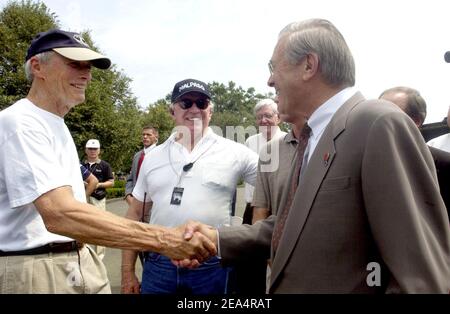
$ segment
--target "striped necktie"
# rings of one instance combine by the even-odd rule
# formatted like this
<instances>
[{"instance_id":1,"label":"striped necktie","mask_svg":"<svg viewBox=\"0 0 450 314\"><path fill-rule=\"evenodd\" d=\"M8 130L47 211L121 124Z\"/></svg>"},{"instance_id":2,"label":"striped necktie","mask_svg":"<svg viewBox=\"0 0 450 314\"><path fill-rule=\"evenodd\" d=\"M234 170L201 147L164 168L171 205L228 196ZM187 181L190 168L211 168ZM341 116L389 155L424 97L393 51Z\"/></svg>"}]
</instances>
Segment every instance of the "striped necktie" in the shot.
<instances>
[{"instance_id":1,"label":"striped necktie","mask_svg":"<svg viewBox=\"0 0 450 314\"><path fill-rule=\"evenodd\" d=\"M294 196L298 186L300 173L302 166L304 154L311 134L311 130L309 126L305 124L303 129L298 140L297 152L297 156L294 173L292 177L291 183L289 187L289 193L285 205L277 214L277 220L273 230L272 239L272 247L275 254L278 247L280 239L284 229L285 223L291 207Z\"/></svg>"}]
</instances>

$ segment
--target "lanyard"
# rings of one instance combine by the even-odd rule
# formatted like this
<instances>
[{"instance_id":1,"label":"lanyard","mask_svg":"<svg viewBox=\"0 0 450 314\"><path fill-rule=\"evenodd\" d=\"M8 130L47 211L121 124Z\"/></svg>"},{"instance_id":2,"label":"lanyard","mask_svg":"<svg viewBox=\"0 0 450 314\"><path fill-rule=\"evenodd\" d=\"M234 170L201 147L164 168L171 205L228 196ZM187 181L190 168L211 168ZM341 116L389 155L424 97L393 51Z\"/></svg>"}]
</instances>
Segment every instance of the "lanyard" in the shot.
<instances>
[{"instance_id":1,"label":"lanyard","mask_svg":"<svg viewBox=\"0 0 450 314\"><path fill-rule=\"evenodd\" d=\"M170 142L169 147L168 158L169 156L169 162L172 170L178 178L178 182L177 182L176 186L179 186L183 177L187 172L193 168L195 162L196 162L218 141L215 139L213 139L211 144L194 160L184 165L180 174L174 168L172 162L171 153L171 149L172 141Z\"/></svg>"}]
</instances>

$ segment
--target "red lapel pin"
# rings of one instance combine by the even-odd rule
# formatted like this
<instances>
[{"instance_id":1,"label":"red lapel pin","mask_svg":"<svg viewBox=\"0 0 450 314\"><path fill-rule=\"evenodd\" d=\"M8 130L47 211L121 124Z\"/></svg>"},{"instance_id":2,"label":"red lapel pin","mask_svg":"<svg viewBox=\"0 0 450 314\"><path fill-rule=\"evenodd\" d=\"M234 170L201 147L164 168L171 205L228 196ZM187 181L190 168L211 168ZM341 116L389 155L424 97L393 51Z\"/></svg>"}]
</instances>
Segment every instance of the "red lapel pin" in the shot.
<instances>
[{"instance_id":1,"label":"red lapel pin","mask_svg":"<svg viewBox=\"0 0 450 314\"><path fill-rule=\"evenodd\" d=\"M330 153L328 152L324 154L323 158L325 167L329 164L328 163L330 157Z\"/></svg>"}]
</instances>

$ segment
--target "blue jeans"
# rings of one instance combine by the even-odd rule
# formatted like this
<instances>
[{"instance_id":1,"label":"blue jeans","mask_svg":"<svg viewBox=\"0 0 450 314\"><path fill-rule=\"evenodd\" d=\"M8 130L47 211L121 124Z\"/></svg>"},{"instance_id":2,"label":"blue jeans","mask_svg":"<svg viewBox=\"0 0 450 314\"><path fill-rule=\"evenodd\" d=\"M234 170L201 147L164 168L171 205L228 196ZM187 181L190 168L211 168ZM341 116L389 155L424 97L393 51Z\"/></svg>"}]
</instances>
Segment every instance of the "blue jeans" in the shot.
<instances>
[{"instance_id":1,"label":"blue jeans","mask_svg":"<svg viewBox=\"0 0 450 314\"><path fill-rule=\"evenodd\" d=\"M170 260L166 257L156 253L149 253L145 260L142 278L141 291L142 294L185 294L194 295L217 294L227 294L227 289L229 268L222 267L218 258L214 256L195 269L191 269L179 268L172 264Z\"/></svg>"}]
</instances>

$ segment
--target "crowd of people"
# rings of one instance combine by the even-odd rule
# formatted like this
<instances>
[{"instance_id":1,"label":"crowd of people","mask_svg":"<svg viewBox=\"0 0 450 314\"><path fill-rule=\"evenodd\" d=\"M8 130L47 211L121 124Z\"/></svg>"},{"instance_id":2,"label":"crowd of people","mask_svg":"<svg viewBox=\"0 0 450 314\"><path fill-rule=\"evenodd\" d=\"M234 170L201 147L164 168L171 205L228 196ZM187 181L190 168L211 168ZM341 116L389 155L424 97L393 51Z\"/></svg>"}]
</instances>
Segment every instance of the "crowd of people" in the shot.
<instances>
[{"instance_id":1,"label":"crowd of people","mask_svg":"<svg viewBox=\"0 0 450 314\"><path fill-rule=\"evenodd\" d=\"M114 185L111 166L100 158L100 141L92 138L85 145L86 158L81 165L64 117L72 108L85 100L85 93L92 76L91 67L107 70L112 61L90 48L79 34L56 29L40 33L32 40L26 55L25 71L31 86L28 95L0 113L0 293L110 293L111 289L103 261L104 247L122 248L122 293L171 294L358 293L450 293L450 262L449 183L450 147L447 135L425 142L419 130L426 117L426 103L418 91L407 87L389 88L378 99L368 100L355 88L355 61L343 36L331 22L319 18L291 23L281 30L270 61L268 85L275 89L275 99L262 99L254 108L255 120L260 132L243 145L216 135L209 126L214 111L213 96L206 83L195 79L184 79L174 85L168 110L176 126L172 135L158 146L158 129L144 125L142 132L143 149L134 155L126 186L127 215L123 218L105 211L105 189ZM236 224L231 215L236 188L240 180L246 181L246 206L242 224ZM138 280L135 267L138 255L143 265L142 281ZM278 126L282 120L290 125L289 133L282 132Z\"/></svg>"}]
</instances>

